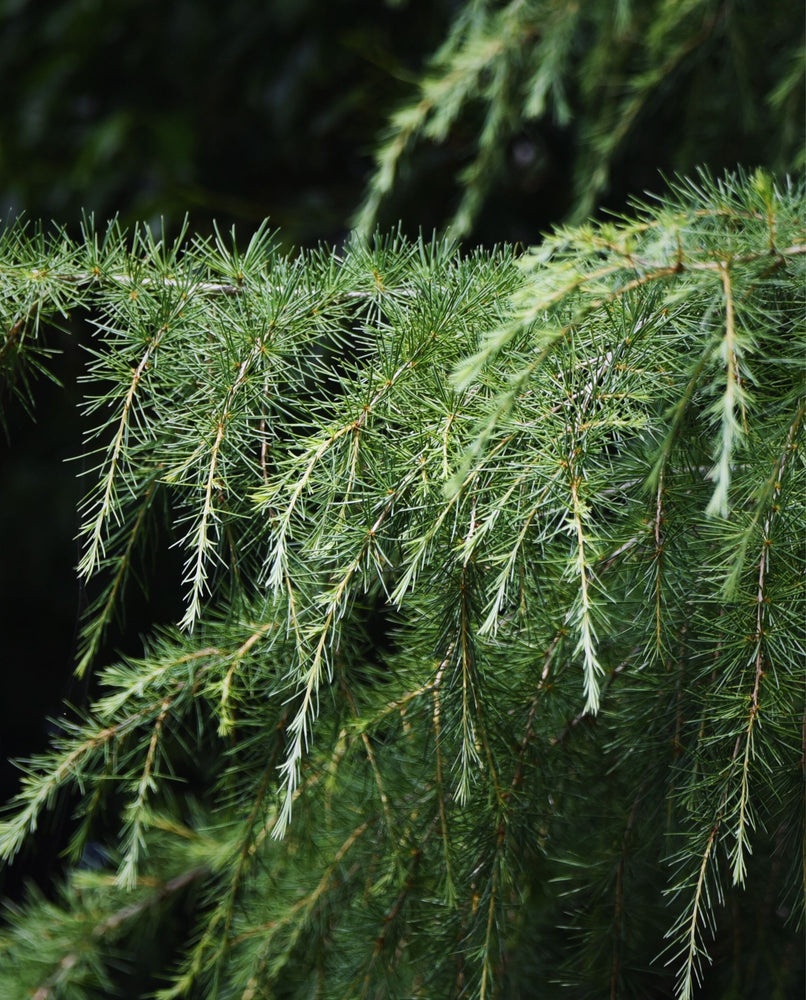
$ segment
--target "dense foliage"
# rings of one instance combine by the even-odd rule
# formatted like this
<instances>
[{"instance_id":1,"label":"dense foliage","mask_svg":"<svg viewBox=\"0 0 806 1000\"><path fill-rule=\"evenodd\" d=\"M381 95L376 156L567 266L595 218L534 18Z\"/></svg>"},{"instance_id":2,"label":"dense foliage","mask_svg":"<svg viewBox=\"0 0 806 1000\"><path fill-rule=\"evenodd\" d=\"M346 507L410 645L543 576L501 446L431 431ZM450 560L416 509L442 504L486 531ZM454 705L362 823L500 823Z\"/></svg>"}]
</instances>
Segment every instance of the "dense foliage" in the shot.
<instances>
[{"instance_id":1,"label":"dense foliage","mask_svg":"<svg viewBox=\"0 0 806 1000\"><path fill-rule=\"evenodd\" d=\"M64 710L19 769L19 792L0 817L0 893L12 893L0 926L0 998L431 998L790 998L806 989L802 941L806 892L806 685L804 487L804 183L786 176L804 168L804 11L787 0L585 0L389 0L155 3L151 0L0 0L0 206L0 421L19 463L1 466L2 758L40 715L36 697L59 698L40 660L69 661L76 593L57 573L57 548L78 565L77 671ZM528 250L409 238L435 226L455 237L536 244L540 231L563 219L573 222ZM661 184L658 171L693 178L607 222L577 225ZM75 225L79 205L112 223ZM12 220L23 210L67 228ZM61 475L52 464L66 452L78 459ZM289 252L324 237L336 247Z\"/></svg>"},{"instance_id":2,"label":"dense foliage","mask_svg":"<svg viewBox=\"0 0 806 1000\"><path fill-rule=\"evenodd\" d=\"M243 249L227 237L168 240L87 224L82 240L20 224L4 230L0 244L3 379L26 400L31 369L47 363L45 330L68 314L94 326L85 397L87 466L80 571L96 595L83 627L79 669L88 670L133 577L147 577L153 534L169 522L184 559L184 613L177 626L148 636L142 656L100 667L100 693L86 712L65 712L49 752L26 763L22 789L0 830L0 852L10 862L59 802L72 806L71 873L57 900L31 895L0 936L0 998L139 996L152 989L167 997L691 997L702 975L712 996L786 997L803 982L804 648L804 187L757 173L684 184L615 222L560 230L527 254L504 248L464 252L446 242L355 238L342 249L284 254L264 228Z\"/></svg>"}]
</instances>

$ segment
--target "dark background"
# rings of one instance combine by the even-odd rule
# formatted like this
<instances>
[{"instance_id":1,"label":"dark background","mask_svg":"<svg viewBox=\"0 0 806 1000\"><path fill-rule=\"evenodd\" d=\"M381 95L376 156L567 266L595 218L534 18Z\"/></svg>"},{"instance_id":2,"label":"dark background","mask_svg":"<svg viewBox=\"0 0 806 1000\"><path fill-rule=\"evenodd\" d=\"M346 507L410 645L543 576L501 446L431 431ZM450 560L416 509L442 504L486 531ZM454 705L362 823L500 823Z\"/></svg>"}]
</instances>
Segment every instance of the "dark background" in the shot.
<instances>
[{"instance_id":1,"label":"dark background","mask_svg":"<svg viewBox=\"0 0 806 1000\"><path fill-rule=\"evenodd\" d=\"M137 220L175 232L187 212L193 232L211 232L213 220L246 238L268 216L288 246L343 241L370 174L373 148L389 113L410 95L428 56L441 42L458 4L449 0L347 0L338 4L321 0L116 0L0 0L0 218L54 219L75 231L83 208L102 220L117 214L127 226ZM54 334L49 344L61 350L50 367L62 386L42 378L36 387L36 418L12 405L0 454L0 801L14 793L18 773L6 761L43 749L48 737L47 717L59 715L64 697L80 706L88 691L71 676L82 609L88 600L75 581L78 500L82 425L77 406L87 329L77 317L69 331ZM769 57L801 30L802 11L781 1L757 6L764 41L762 56L715 47L702 64L683 68L675 86L660 90L615 161L604 205L621 210L629 194L663 187L659 172L689 171L705 160L715 169L767 161L772 156L764 100L771 84ZM585 152L575 122L561 128L546 120L525 126L508 140L504 167L468 242L532 241L571 210L573 162ZM384 227L401 220L410 234L442 225L458 197L454 178L471 157L479 124L471 109L442 146L421 146L380 219ZM155 622L175 619L178 571L167 537L155 552L164 589L128 601L127 619L110 638L106 654L138 651L140 634ZM42 837L37 861L14 867L0 891L17 895L24 870L46 883L59 846Z\"/></svg>"}]
</instances>

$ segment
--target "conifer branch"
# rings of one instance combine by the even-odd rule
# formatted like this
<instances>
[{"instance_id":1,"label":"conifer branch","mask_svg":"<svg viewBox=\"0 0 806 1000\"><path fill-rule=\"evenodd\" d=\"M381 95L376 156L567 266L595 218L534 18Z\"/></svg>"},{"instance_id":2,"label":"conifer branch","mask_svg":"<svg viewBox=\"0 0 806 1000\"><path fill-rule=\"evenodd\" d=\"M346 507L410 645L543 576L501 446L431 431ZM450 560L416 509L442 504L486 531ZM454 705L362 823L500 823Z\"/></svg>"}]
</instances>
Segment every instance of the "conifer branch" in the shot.
<instances>
[{"instance_id":1,"label":"conifer branch","mask_svg":"<svg viewBox=\"0 0 806 1000\"><path fill-rule=\"evenodd\" d=\"M93 506L97 510L90 525L85 524L82 533L89 535L89 541L78 566L78 575L88 578L94 574L104 554L104 537L107 518L118 509L117 482L119 465L123 457L125 444L128 437L128 426L132 408L139 383L159 345L162 335L169 329L165 324L149 343L137 366L132 372L131 381L124 399L117 431L109 449L106 463L106 470L100 485L100 498L94 501Z\"/></svg>"},{"instance_id":2,"label":"conifer branch","mask_svg":"<svg viewBox=\"0 0 806 1000\"><path fill-rule=\"evenodd\" d=\"M786 890L780 871L805 870L792 810L802 797L803 740L802 443L806 409L802 371L804 234L803 187L740 174L681 183L625 219L558 231L534 251L473 251L396 237L284 257L263 232L242 253L219 238L177 244L111 231L100 241L7 234L0 240L2 314L8 330L37 303L11 354L46 349L47 331L69 307L92 320L88 450L101 440L84 504L82 573L97 592L83 625L79 668L90 668L162 511L185 549L186 606L176 626L146 637L142 655L101 666L98 691L83 718L60 721L51 750L24 764L21 790L0 830L1 857L12 860L69 795L78 821L68 852L75 866L100 855L100 871L74 871L56 902L29 899L0 933L0 993L69 995L81 982L108 993L122 984L115 949L165 943L152 988L163 998L287 994L493 997L565 979L580 992L618 996L634 974L643 985L666 928L678 997L692 996L712 952L719 957L744 904L720 914L722 896L756 905L759 883ZM790 989L799 971L782 960L774 969L776 988ZM187 924L172 917L170 899L187 899ZM571 929L580 959L560 964ZM675 867L664 898L665 858ZM561 98L542 80L547 103Z\"/></svg>"},{"instance_id":3,"label":"conifer branch","mask_svg":"<svg viewBox=\"0 0 806 1000\"><path fill-rule=\"evenodd\" d=\"M75 671L78 677L82 677L95 658L123 593L132 562L134 551L146 523L146 515L149 511L154 497L156 482L153 480L145 489L135 517L129 529L125 549L114 561L117 567L105 591L99 599L98 604L91 609L89 618L82 631L81 640Z\"/></svg>"}]
</instances>

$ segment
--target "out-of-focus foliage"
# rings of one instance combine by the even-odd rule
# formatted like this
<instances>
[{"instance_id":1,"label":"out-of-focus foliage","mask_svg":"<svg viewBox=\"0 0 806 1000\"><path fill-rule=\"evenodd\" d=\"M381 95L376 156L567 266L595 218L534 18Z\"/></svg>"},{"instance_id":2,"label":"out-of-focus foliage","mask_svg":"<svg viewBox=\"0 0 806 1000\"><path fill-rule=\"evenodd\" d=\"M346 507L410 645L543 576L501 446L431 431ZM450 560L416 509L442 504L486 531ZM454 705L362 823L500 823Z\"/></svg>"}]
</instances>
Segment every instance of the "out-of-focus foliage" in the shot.
<instances>
[{"instance_id":1,"label":"out-of-focus foliage","mask_svg":"<svg viewBox=\"0 0 806 1000\"><path fill-rule=\"evenodd\" d=\"M780 171L803 165L804 49L802 9L790 0L646 0L468 2L351 0L341 4L310 0L160 2L156 0L0 0L0 211L74 220L82 206L105 218L119 213L125 221L168 219L174 231L189 210L197 230L237 221L252 230L268 216L292 243L342 238L363 195L377 138L395 108L360 222L369 231L379 209L382 224L402 223L412 233L453 222L455 230L476 239L533 241L554 222L601 206L622 207L629 194L659 186L658 170L689 172L704 162L715 168L760 164Z\"/></svg>"},{"instance_id":2,"label":"out-of-focus foliage","mask_svg":"<svg viewBox=\"0 0 806 1000\"><path fill-rule=\"evenodd\" d=\"M188 210L198 225L236 220L253 229L268 215L283 228L285 238L302 242L342 236L348 215L361 196L372 135L383 123L388 105L403 92L401 78L410 79L444 27L446 2L411 2L401 6L366 0L336 4L313 0L234 0L224 3L207 0L62 0L1 0L0 17L0 215L20 212L75 221L82 206L105 218L117 214L127 221L168 219L175 228Z\"/></svg>"},{"instance_id":3,"label":"out-of-focus foliage","mask_svg":"<svg viewBox=\"0 0 806 1000\"><path fill-rule=\"evenodd\" d=\"M499 238L512 235L510 213L530 213L530 200L554 198L554 219L569 212L580 222L604 202L619 206L627 192L656 185L658 169L689 173L702 162L714 168L759 164L783 171L804 167L804 47L802 6L787 0L728 2L724 0L509 0L466 0L457 10L449 33L412 96L394 115L378 152L367 199L355 222L363 232L370 232L386 199L390 202L382 219L399 217L405 205L395 195L406 186L399 173L413 161L412 175L419 179L428 149L449 147L457 181L445 220L460 237L476 232Z\"/></svg>"}]
</instances>

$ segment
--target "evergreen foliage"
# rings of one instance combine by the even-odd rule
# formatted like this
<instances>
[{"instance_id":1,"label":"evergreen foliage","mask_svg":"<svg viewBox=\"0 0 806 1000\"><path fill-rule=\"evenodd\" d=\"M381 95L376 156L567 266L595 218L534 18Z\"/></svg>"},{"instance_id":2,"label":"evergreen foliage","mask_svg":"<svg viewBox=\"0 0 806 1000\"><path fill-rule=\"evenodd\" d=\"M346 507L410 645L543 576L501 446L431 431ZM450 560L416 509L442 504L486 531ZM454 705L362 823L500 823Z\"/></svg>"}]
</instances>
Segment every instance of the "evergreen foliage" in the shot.
<instances>
[{"instance_id":1,"label":"evergreen foliage","mask_svg":"<svg viewBox=\"0 0 806 1000\"><path fill-rule=\"evenodd\" d=\"M687 181L616 221L558 230L534 250L461 250L447 241L355 237L344 249L284 253L265 227L242 250L232 237L164 239L87 222L81 239L19 223L0 237L3 381L28 403L31 374L47 364L46 328L83 315L95 330L86 376L86 479L79 572L96 594L83 626L78 670L89 670L134 577L147 576L152 534L168 521L184 559L182 621L146 638L142 656L98 666L99 692L86 712L66 711L48 753L23 763L22 788L0 828L0 854L11 863L60 802L73 808L69 875L57 899L31 895L0 933L0 997L83 998L111 996L290 998L692 997L702 976L716 996L786 997L803 982L804 852L804 461L804 189L761 172Z\"/></svg>"},{"instance_id":2,"label":"evergreen foliage","mask_svg":"<svg viewBox=\"0 0 806 1000\"><path fill-rule=\"evenodd\" d=\"M557 130L567 133L574 150L562 167L573 174L571 217L581 222L600 205L615 167L623 171L629 159L690 174L698 163L731 166L738 160L753 161L782 171L803 168L804 60L802 11L787 0L733 4L715 0L659 0L569 3L556 0L468 0L459 5L446 39L434 54L412 97L393 116L376 153L376 168L364 203L355 220L358 230L370 234L384 201L399 190L399 173L408 166L412 149L426 142L440 146L452 143L460 196L449 224L458 237L470 233L485 202L506 173L514 154L535 177L529 186L536 190Z\"/></svg>"}]
</instances>

